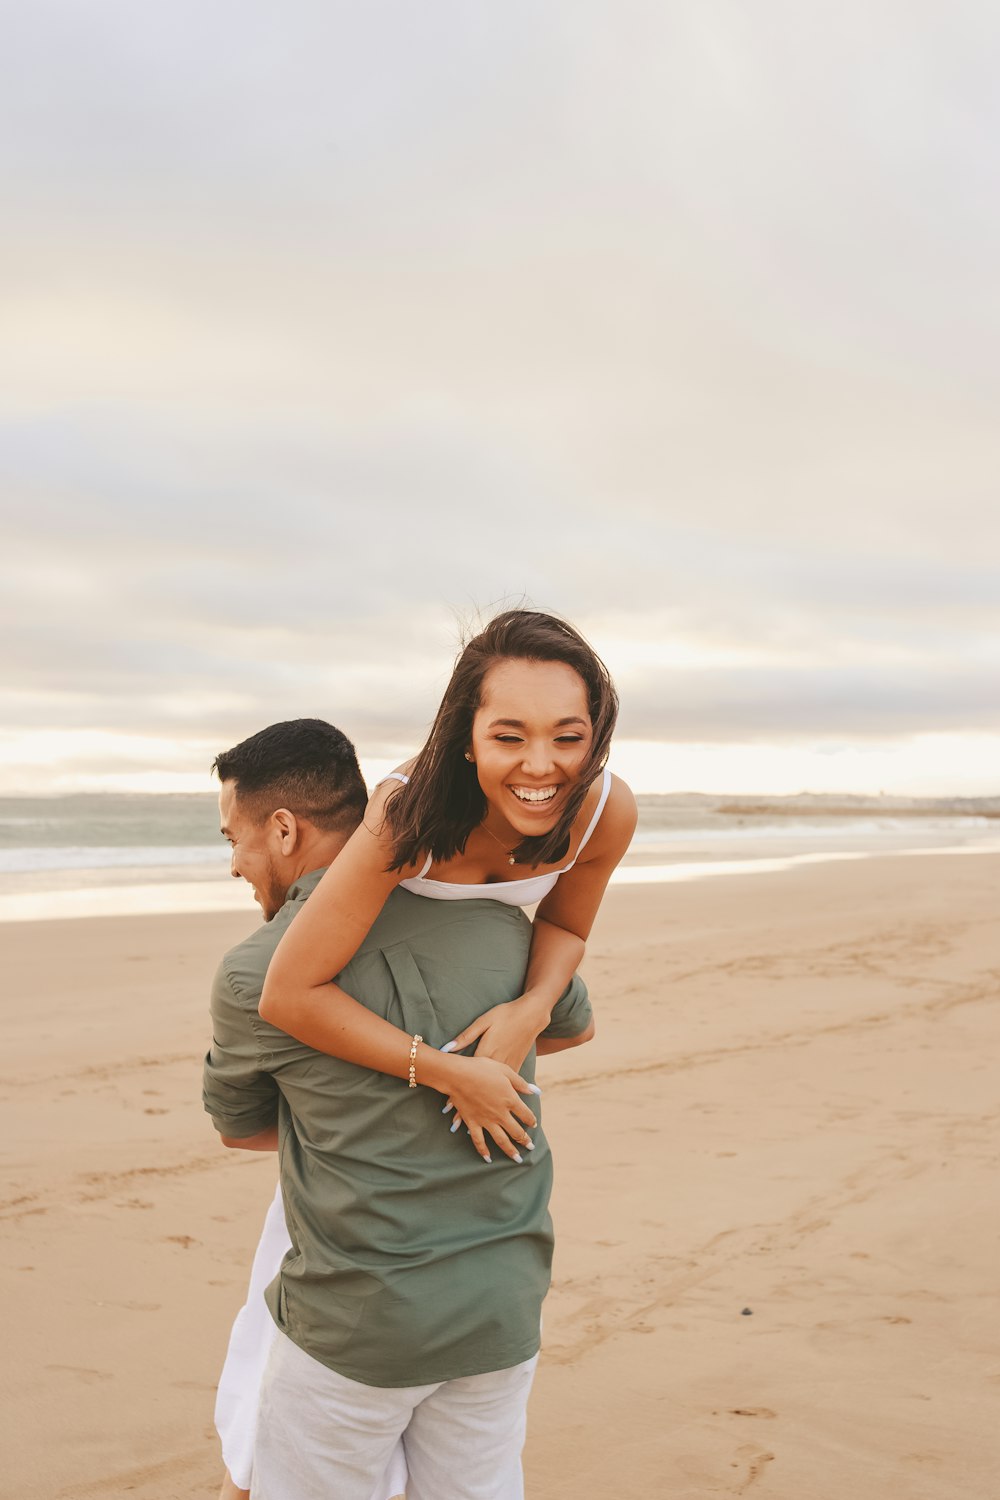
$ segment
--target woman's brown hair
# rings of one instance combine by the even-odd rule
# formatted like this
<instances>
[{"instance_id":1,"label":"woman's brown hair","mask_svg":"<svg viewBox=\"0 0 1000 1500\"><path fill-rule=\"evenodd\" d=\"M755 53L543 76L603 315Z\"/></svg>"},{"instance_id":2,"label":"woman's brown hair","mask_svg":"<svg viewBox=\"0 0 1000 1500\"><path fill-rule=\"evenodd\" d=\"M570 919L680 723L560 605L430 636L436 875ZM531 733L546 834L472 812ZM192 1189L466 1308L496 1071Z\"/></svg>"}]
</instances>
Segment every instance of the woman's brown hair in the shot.
<instances>
[{"instance_id":1,"label":"woman's brown hair","mask_svg":"<svg viewBox=\"0 0 1000 1500\"><path fill-rule=\"evenodd\" d=\"M578 673L585 685L593 735L590 752L555 827L548 833L524 838L514 851L517 861L532 866L560 861L568 851L570 830L588 790L606 763L618 711L618 698L606 667L582 636L572 626L554 616L532 610L514 609L502 612L467 643L458 658L427 741L410 768L409 781L386 799L386 818L393 842L393 870L413 864L430 854L434 861L445 861L464 851L469 836L486 814L486 798L478 783L476 767L464 758L471 743L473 717L481 705L483 680L492 666L504 660L565 663Z\"/></svg>"}]
</instances>

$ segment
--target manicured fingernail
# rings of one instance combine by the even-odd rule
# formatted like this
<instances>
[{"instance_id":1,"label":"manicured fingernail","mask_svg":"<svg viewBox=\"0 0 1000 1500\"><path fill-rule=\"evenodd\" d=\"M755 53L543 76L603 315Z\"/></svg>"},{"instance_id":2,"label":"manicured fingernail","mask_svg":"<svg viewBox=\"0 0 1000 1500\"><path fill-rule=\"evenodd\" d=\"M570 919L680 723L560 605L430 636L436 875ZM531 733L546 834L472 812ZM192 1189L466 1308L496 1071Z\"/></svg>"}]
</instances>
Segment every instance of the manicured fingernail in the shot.
<instances>
[{"instance_id":1,"label":"manicured fingernail","mask_svg":"<svg viewBox=\"0 0 1000 1500\"><path fill-rule=\"evenodd\" d=\"M532 1151L535 1149L535 1143L529 1139L525 1144L527 1150Z\"/></svg>"},{"instance_id":2,"label":"manicured fingernail","mask_svg":"<svg viewBox=\"0 0 1000 1500\"><path fill-rule=\"evenodd\" d=\"M453 1133L459 1129L462 1123L461 1119L457 1118L450 1127L451 1133Z\"/></svg>"},{"instance_id":3,"label":"manicured fingernail","mask_svg":"<svg viewBox=\"0 0 1000 1500\"><path fill-rule=\"evenodd\" d=\"M492 1159L490 1155L486 1153L482 1153L482 1159L487 1163L491 1163Z\"/></svg>"},{"instance_id":4,"label":"manicured fingernail","mask_svg":"<svg viewBox=\"0 0 1000 1500\"><path fill-rule=\"evenodd\" d=\"M512 1155L512 1159L519 1164L523 1164L523 1158L515 1151Z\"/></svg>"},{"instance_id":5,"label":"manicured fingernail","mask_svg":"<svg viewBox=\"0 0 1000 1500\"><path fill-rule=\"evenodd\" d=\"M528 1091L533 1094L537 1095L541 1095L542 1091L541 1088L534 1084L528 1084Z\"/></svg>"},{"instance_id":6,"label":"manicured fingernail","mask_svg":"<svg viewBox=\"0 0 1000 1500\"><path fill-rule=\"evenodd\" d=\"M455 1044L453 1041L445 1044L439 1049L442 1053L451 1053L454 1049Z\"/></svg>"},{"instance_id":7,"label":"manicured fingernail","mask_svg":"<svg viewBox=\"0 0 1000 1500\"><path fill-rule=\"evenodd\" d=\"M454 1107L453 1102L448 1102L442 1109L441 1113L446 1114L451 1111Z\"/></svg>"}]
</instances>

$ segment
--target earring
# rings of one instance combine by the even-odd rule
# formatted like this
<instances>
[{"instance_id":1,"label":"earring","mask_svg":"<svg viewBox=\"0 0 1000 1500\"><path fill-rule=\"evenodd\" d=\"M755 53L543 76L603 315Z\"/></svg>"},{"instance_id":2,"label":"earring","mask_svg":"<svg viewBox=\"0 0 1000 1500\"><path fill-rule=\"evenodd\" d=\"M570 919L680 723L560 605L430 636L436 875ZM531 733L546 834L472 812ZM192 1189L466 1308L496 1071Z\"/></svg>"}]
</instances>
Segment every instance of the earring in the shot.
<instances>
[{"instance_id":1,"label":"earring","mask_svg":"<svg viewBox=\"0 0 1000 1500\"><path fill-rule=\"evenodd\" d=\"M474 764L474 759L472 754L469 750L464 753L466 761Z\"/></svg>"}]
</instances>

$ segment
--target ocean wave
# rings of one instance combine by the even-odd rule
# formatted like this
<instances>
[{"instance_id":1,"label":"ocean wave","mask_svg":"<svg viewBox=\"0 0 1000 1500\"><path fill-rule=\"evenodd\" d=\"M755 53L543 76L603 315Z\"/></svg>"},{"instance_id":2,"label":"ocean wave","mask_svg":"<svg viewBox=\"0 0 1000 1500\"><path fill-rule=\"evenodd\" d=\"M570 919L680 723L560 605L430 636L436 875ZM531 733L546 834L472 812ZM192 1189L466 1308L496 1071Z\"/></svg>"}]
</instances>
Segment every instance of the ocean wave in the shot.
<instances>
[{"instance_id":1,"label":"ocean wave","mask_svg":"<svg viewBox=\"0 0 1000 1500\"><path fill-rule=\"evenodd\" d=\"M144 869L170 867L213 867L228 872L229 852L221 843L208 846L96 846L28 847L0 849L0 874L31 874L46 872L112 869Z\"/></svg>"}]
</instances>

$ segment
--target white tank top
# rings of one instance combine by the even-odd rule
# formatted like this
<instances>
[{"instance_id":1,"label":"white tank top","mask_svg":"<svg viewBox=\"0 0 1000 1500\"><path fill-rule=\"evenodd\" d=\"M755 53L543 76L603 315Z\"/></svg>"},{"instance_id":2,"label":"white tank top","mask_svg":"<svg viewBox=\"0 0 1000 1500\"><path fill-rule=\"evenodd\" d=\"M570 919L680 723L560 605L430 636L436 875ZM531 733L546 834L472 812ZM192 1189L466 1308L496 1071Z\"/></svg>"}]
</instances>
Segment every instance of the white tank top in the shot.
<instances>
[{"instance_id":1,"label":"white tank top","mask_svg":"<svg viewBox=\"0 0 1000 1500\"><path fill-rule=\"evenodd\" d=\"M416 894L438 900L491 899L512 905L524 906L536 903L551 891L560 875L572 868L594 831L606 805L611 786L611 773L606 767L603 772L603 782L598 804L573 859L560 870L524 878L473 884L441 881L428 878L427 873L433 862L430 855L419 875L400 881L402 887ZM401 773L392 772L386 779L396 779L406 784L409 779Z\"/></svg>"}]
</instances>

